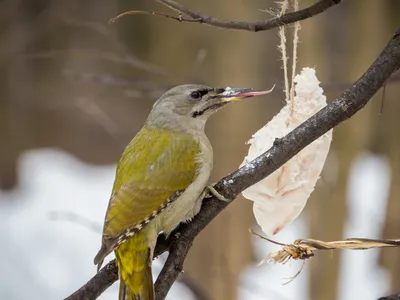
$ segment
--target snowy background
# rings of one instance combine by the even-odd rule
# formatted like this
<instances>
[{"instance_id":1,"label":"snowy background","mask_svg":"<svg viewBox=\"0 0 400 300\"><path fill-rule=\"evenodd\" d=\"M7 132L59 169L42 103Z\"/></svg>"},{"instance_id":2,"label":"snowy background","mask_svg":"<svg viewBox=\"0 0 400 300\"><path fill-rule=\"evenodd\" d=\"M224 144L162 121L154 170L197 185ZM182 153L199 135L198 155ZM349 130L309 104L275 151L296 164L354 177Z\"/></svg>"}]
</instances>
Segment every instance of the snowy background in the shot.
<instances>
[{"instance_id":1,"label":"snowy background","mask_svg":"<svg viewBox=\"0 0 400 300\"><path fill-rule=\"evenodd\" d=\"M103 219L113 181L115 165L96 167L85 164L66 153L51 148L26 152L19 161L20 181L18 189L11 192L1 192L0 211L1 228L0 235L1 242L0 299L17 300L21 299L42 300L62 299L78 288L95 274L96 269L92 262L100 244L101 223ZM389 178L389 171L385 161L373 155L363 154L355 160L350 177L349 202L350 216L346 226L345 237L379 237L384 216ZM307 264L302 273L292 282L286 285L282 285L299 270L301 263L291 262L284 266L267 264L257 267L257 263L248 267L241 277L241 283L239 287L239 299L248 300L281 300L292 299L303 300L308 299L307 282ZM377 264L378 251L344 251L341 263L340 299L376 299L387 292L389 282L384 270L380 269ZM300 217L297 221L275 237L275 240L290 242L300 237L307 237L307 226ZM189 290L177 283L167 299L194 299ZM253 237L258 261L276 247ZM98 299L117 299L117 284L115 284ZM160 262L155 262L155 272L160 270ZM302 213L307 214L307 209Z\"/></svg>"}]
</instances>

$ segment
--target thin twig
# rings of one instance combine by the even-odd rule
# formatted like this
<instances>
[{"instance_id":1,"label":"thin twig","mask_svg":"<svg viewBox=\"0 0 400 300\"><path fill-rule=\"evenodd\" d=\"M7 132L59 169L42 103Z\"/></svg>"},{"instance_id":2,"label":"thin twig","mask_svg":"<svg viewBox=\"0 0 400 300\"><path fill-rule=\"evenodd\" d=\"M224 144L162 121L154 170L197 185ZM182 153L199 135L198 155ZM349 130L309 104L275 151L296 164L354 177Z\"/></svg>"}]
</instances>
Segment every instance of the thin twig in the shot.
<instances>
[{"instance_id":1,"label":"thin twig","mask_svg":"<svg viewBox=\"0 0 400 300\"><path fill-rule=\"evenodd\" d=\"M299 276L304 268L305 264L305 262L304 260L300 268L296 273L296 274L289 278L284 278L288 280L287 282L283 283L283 285L286 285L290 283Z\"/></svg>"},{"instance_id":2,"label":"thin twig","mask_svg":"<svg viewBox=\"0 0 400 300\"><path fill-rule=\"evenodd\" d=\"M109 24L115 23L118 19L124 16L129 15L138 15L143 14L161 16L170 19L172 19L181 22L198 22L201 20L195 19L186 19L181 17L181 15L180 15L177 17L163 13L154 11L134 10L130 11L128 11L120 14L113 18L109 20Z\"/></svg>"},{"instance_id":3,"label":"thin twig","mask_svg":"<svg viewBox=\"0 0 400 300\"><path fill-rule=\"evenodd\" d=\"M181 4L171 0L157 0L157 1L175 11L179 13L177 17L158 12L150 11L140 11L136 10L124 13L110 20L112 22L124 15L131 14L148 14L161 16L184 23L203 23L212 26L229 29L242 30L256 32L268 30L310 18L323 12L329 8L342 2L342 0L320 0L313 5L298 11L285 14L279 17L276 17L266 21L247 22L241 21L234 21L220 20L210 16L196 12L188 8ZM183 18L181 14L188 16L190 18Z\"/></svg>"},{"instance_id":4,"label":"thin twig","mask_svg":"<svg viewBox=\"0 0 400 300\"><path fill-rule=\"evenodd\" d=\"M273 240L261 235L262 234L259 234L251 229L250 228L249 232L261 239L266 240L269 242L270 242L277 245L281 246L283 247L288 245L286 244L284 244Z\"/></svg>"},{"instance_id":5,"label":"thin twig","mask_svg":"<svg viewBox=\"0 0 400 300\"><path fill-rule=\"evenodd\" d=\"M70 211L51 211L50 213L49 211L49 216L50 220L56 221L65 220L74 223L78 224L98 234L101 234L102 227L101 224L99 224L85 217Z\"/></svg>"}]
</instances>

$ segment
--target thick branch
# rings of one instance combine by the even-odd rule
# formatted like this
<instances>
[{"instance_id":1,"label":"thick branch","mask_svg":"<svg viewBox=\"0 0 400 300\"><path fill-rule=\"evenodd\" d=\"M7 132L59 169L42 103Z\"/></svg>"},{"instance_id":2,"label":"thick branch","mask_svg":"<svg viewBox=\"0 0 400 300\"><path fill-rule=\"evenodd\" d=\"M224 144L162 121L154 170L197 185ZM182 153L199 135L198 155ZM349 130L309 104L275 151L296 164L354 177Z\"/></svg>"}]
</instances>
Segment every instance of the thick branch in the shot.
<instances>
[{"instance_id":1,"label":"thick branch","mask_svg":"<svg viewBox=\"0 0 400 300\"><path fill-rule=\"evenodd\" d=\"M83 286L64 300L85 300L96 299L108 288L118 279L118 269L116 265L115 260L113 260L104 267L93 277Z\"/></svg>"},{"instance_id":2,"label":"thick branch","mask_svg":"<svg viewBox=\"0 0 400 300\"><path fill-rule=\"evenodd\" d=\"M400 300L400 293L396 293L396 294L391 295L379 298L378 300Z\"/></svg>"},{"instance_id":3,"label":"thick branch","mask_svg":"<svg viewBox=\"0 0 400 300\"><path fill-rule=\"evenodd\" d=\"M118 268L114 259L105 266L93 277L84 285L64 300L92 300L96 299L108 288L116 281L118 280ZM160 235L157 241L157 244L154 255L156 257L168 250L171 243L173 243L175 238L173 236L169 239L165 241L164 235Z\"/></svg>"},{"instance_id":4,"label":"thick branch","mask_svg":"<svg viewBox=\"0 0 400 300\"><path fill-rule=\"evenodd\" d=\"M321 0L311 6L301 10L293 12L265 21L249 22L220 20L210 16L193 11L184 6L183 5L172 0L157 0L157 1L181 14L184 14L192 19L184 19L180 17L176 18L177 17L168 16L168 18L183 22L192 22L202 23L213 26L222 28L231 29L251 31L255 32L268 30L292 23L310 18L323 12L329 8L342 2L342 0Z\"/></svg>"},{"instance_id":5,"label":"thick branch","mask_svg":"<svg viewBox=\"0 0 400 300\"><path fill-rule=\"evenodd\" d=\"M219 181L215 188L228 199L233 199L242 191L269 175L285 163L302 149L334 127L351 117L366 105L371 98L396 70L400 68L400 28L373 64L352 87L346 90L331 103L284 137L276 140L273 146L265 153L228 176ZM181 235L178 241L171 245L169 256L155 284L157 297L158 300L165 299L166 295L182 269L183 263L195 237L229 204L213 198L203 204L201 211L190 224L181 230Z\"/></svg>"},{"instance_id":6,"label":"thick branch","mask_svg":"<svg viewBox=\"0 0 400 300\"><path fill-rule=\"evenodd\" d=\"M372 65L360 79L327 106L287 135L281 139L277 139L274 144L267 152L218 182L216 189L227 198L232 200L243 190L269 175L285 163L310 143L328 131L349 118L366 105L371 98L379 89L400 66L400 29L393 37L383 51ZM169 251L169 256L155 284L157 299L164 299L182 269L185 258L196 236L229 204L213 198L205 201L200 212L191 223L179 228L180 235L179 239L171 244ZM65 300L95 299L117 279L117 269L113 261L105 267L80 289ZM166 250L172 241L164 241L157 244L156 253L160 254Z\"/></svg>"}]
</instances>

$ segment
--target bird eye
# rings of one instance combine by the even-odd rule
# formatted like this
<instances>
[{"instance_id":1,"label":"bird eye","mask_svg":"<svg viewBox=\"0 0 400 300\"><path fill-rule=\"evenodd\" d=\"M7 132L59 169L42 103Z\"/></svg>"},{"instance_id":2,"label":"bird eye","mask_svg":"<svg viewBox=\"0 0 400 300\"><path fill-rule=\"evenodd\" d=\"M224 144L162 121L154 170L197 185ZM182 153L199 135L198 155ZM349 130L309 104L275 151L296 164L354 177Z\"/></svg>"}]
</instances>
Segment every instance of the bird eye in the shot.
<instances>
[{"instance_id":1,"label":"bird eye","mask_svg":"<svg viewBox=\"0 0 400 300\"><path fill-rule=\"evenodd\" d=\"M198 91L194 91L190 93L190 97L193 99L197 100L202 98L202 94Z\"/></svg>"}]
</instances>

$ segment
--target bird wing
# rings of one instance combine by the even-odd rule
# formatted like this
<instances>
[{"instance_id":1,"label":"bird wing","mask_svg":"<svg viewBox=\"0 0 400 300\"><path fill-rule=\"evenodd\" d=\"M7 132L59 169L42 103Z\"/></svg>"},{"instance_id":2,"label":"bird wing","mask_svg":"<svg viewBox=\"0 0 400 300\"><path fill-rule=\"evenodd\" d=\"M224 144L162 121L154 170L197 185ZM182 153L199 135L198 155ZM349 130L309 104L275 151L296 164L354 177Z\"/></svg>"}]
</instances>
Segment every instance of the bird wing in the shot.
<instances>
[{"instance_id":1,"label":"bird wing","mask_svg":"<svg viewBox=\"0 0 400 300\"><path fill-rule=\"evenodd\" d=\"M197 158L201 151L199 143L192 135L180 133L171 133L164 130L144 127L134 138L126 148L118 164L113 190L107 211L103 231L103 245L95 260L102 259L117 246L145 226L172 201L194 181L198 164Z\"/></svg>"}]
</instances>

